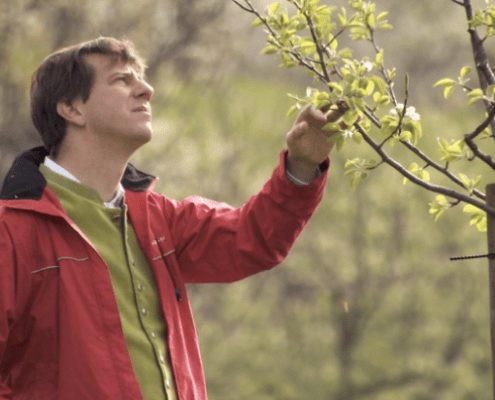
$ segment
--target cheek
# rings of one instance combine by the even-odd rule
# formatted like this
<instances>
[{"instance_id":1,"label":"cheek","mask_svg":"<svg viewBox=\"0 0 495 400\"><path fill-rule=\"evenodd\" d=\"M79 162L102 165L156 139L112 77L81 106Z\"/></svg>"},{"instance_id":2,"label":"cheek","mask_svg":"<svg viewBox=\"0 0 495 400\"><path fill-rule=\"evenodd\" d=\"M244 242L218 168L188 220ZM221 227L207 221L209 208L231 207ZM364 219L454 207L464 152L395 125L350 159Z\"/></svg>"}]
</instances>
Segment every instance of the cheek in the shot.
<instances>
[{"instance_id":1,"label":"cheek","mask_svg":"<svg viewBox=\"0 0 495 400\"><path fill-rule=\"evenodd\" d=\"M94 120L101 124L118 124L125 118L126 110L126 105L125 101L119 100L115 100L113 101L109 101L103 102L93 109L93 114Z\"/></svg>"}]
</instances>

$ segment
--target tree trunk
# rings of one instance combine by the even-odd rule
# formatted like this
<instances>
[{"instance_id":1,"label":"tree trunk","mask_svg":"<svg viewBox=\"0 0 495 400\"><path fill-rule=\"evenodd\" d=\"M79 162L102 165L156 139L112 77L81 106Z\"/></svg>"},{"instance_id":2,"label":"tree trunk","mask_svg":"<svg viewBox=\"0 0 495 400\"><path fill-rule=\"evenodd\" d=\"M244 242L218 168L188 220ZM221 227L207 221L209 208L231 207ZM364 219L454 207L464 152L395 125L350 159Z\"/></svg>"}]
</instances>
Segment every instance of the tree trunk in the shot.
<instances>
[{"instance_id":1,"label":"tree trunk","mask_svg":"<svg viewBox=\"0 0 495 400\"><path fill-rule=\"evenodd\" d=\"M487 235L488 243L489 263L490 307L490 319L491 339L492 361L493 396L495 400L495 258L491 255L495 253L495 217L487 213ZM495 184L488 184L486 190L487 200L487 204L492 206L495 205Z\"/></svg>"}]
</instances>

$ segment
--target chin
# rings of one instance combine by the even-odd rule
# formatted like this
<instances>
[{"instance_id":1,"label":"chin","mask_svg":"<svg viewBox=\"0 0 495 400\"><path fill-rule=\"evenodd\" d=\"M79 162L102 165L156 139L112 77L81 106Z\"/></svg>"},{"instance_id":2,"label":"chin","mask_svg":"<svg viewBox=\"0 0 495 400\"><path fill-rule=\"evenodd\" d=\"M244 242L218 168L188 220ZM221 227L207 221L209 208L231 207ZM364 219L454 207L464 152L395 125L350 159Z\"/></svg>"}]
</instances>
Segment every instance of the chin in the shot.
<instances>
[{"instance_id":1,"label":"chin","mask_svg":"<svg viewBox=\"0 0 495 400\"><path fill-rule=\"evenodd\" d=\"M136 145L137 148L151 141L152 137L152 132L150 129L149 131L141 132L138 134L137 135L133 135L133 140L132 140Z\"/></svg>"}]
</instances>

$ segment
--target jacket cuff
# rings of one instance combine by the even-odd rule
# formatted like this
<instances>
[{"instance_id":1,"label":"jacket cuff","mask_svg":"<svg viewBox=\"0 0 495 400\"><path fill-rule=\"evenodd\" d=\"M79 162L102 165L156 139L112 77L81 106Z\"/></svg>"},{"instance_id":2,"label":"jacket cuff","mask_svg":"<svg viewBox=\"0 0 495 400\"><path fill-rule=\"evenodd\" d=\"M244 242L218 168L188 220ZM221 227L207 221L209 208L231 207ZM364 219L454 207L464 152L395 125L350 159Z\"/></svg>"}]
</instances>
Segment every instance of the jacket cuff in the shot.
<instances>
[{"instance_id":1,"label":"jacket cuff","mask_svg":"<svg viewBox=\"0 0 495 400\"><path fill-rule=\"evenodd\" d=\"M272 179L266 183L263 191L268 192L276 202L293 213L303 217L309 216L313 214L321 200L323 196L327 179L330 161L328 159L319 166L321 172L312 182L307 185L297 185L290 181L287 175L286 166L287 151L285 150L280 153L279 163L272 174Z\"/></svg>"}]
</instances>

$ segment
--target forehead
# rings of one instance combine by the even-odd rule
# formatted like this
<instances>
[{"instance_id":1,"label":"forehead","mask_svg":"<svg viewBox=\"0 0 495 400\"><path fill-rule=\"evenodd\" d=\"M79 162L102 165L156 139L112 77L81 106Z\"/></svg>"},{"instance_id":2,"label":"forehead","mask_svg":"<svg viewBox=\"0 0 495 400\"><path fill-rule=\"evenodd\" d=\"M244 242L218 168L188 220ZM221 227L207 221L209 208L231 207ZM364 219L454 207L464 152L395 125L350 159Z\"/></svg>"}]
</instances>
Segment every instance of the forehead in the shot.
<instances>
[{"instance_id":1,"label":"forehead","mask_svg":"<svg viewBox=\"0 0 495 400\"><path fill-rule=\"evenodd\" d=\"M104 78L116 72L133 72L140 76L142 75L132 63L126 63L121 60L118 56L104 55L100 54L92 54L85 57L86 62L92 65L95 71L95 75L96 79L100 78Z\"/></svg>"}]
</instances>

